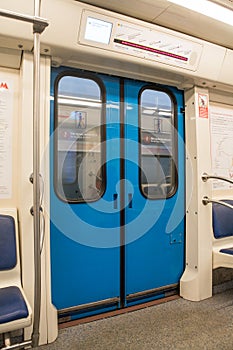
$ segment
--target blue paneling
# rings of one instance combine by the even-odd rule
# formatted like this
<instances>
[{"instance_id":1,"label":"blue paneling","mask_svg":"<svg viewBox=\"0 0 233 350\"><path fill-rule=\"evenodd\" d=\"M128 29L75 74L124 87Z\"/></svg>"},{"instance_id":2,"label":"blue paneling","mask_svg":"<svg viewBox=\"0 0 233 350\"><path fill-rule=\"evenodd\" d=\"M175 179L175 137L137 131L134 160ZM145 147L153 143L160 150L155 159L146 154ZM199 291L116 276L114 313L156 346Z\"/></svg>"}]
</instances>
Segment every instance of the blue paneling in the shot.
<instances>
[{"instance_id":1,"label":"blue paneling","mask_svg":"<svg viewBox=\"0 0 233 350\"><path fill-rule=\"evenodd\" d=\"M102 199L92 203L69 204L59 199L55 193L53 186L51 186L51 206L50 210L51 224L51 247L52 299L55 306L61 309L115 297L119 297L120 291L120 169L120 79L96 74L103 82L106 92L106 190ZM139 155L138 94L145 83L125 80L124 128L125 138L124 142L125 154L125 203L123 203L125 219L125 273L126 295L178 283L184 268L184 149L184 124L182 111L183 103L183 93L175 88L168 88L177 103L177 115L178 129L177 143L178 155L177 159L178 185L176 193L169 199L148 200L142 194L139 187L139 170L138 165ZM54 102L51 100L51 184L53 184L53 141L52 132L54 128L53 119ZM68 68L53 69L51 84L51 93L54 94L53 87L56 76ZM114 207L113 198L117 192L117 208ZM67 178L73 178L72 174L67 174ZM153 298L163 297L163 293ZM132 194L132 202L128 202Z\"/></svg>"},{"instance_id":2,"label":"blue paneling","mask_svg":"<svg viewBox=\"0 0 233 350\"><path fill-rule=\"evenodd\" d=\"M130 242L126 247L126 295L162 287L168 285L178 283L184 268L184 185L185 181L184 176L184 128L183 115L180 111L183 106L183 96L182 92L176 89L168 89L175 97L178 103L177 113L178 129L177 143L178 151L177 171L178 173L178 187L176 192L171 198L165 199L147 200L138 189L139 179L138 161L139 157L139 146L137 146L139 134L137 129L139 112L137 102L139 91L143 87L143 83L135 82L127 80L125 90L125 100L129 108L126 114L126 159L130 159L126 163L126 177L131 180L125 194L126 199L133 186L134 191L132 203L132 208L126 207L126 242ZM172 238L174 235L179 236L179 241L174 244ZM135 145L133 149L132 140L134 140Z\"/></svg>"},{"instance_id":3,"label":"blue paneling","mask_svg":"<svg viewBox=\"0 0 233 350\"><path fill-rule=\"evenodd\" d=\"M119 214L118 210L114 210L113 203L113 194L116 190L116 185L119 179L119 96L118 81L110 77L102 78L106 88L106 117L107 123L106 132L108 141L106 156L107 160L106 164L107 186L103 198L93 203L84 203L68 204L58 198L55 193L52 185L51 188L51 207L50 211L51 223L51 252L52 286L52 299L55 306L60 309L106 299L119 296L119 285L120 281L119 272L120 259L119 248ZM64 69L53 69L51 88L53 94L54 81L58 73L63 72ZM54 128L53 123L53 100L51 106L51 133ZM53 182L53 153L51 159L51 185ZM51 142L51 150L53 150L53 142ZM117 108L111 108L114 103Z\"/></svg>"}]
</instances>

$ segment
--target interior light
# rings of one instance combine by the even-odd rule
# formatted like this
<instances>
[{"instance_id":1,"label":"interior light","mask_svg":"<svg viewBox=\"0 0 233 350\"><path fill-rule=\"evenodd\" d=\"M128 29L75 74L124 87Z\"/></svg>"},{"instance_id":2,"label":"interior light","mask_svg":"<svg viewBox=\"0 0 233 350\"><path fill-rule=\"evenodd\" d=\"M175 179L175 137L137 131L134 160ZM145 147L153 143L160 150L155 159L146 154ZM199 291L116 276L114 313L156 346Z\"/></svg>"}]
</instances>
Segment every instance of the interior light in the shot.
<instances>
[{"instance_id":1,"label":"interior light","mask_svg":"<svg viewBox=\"0 0 233 350\"><path fill-rule=\"evenodd\" d=\"M149 109L144 109L142 113L144 114L153 115L155 112L155 110Z\"/></svg>"},{"instance_id":2,"label":"interior light","mask_svg":"<svg viewBox=\"0 0 233 350\"><path fill-rule=\"evenodd\" d=\"M165 111L160 111L157 113L161 116L170 116L173 114L171 112Z\"/></svg>"},{"instance_id":3,"label":"interior light","mask_svg":"<svg viewBox=\"0 0 233 350\"><path fill-rule=\"evenodd\" d=\"M73 97L60 96L58 99L58 103L61 104L66 105L70 105L88 107L101 107L101 101L99 100L95 100L72 98ZM50 96L50 100L54 101L54 97L52 96ZM92 102L95 101L97 102Z\"/></svg>"},{"instance_id":4,"label":"interior light","mask_svg":"<svg viewBox=\"0 0 233 350\"><path fill-rule=\"evenodd\" d=\"M80 106L87 107L101 107L101 103L97 102L90 102L87 100L88 101L83 101L76 99L70 99L62 98L58 98L58 102L59 104L68 105Z\"/></svg>"},{"instance_id":5,"label":"interior light","mask_svg":"<svg viewBox=\"0 0 233 350\"><path fill-rule=\"evenodd\" d=\"M119 105L118 104L108 103L110 104L106 104L106 107L111 109L115 109L119 110Z\"/></svg>"},{"instance_id":6,"label":"interior light","mask_svg":"<svg viewBox=\"0 0 233 350\"><path fill-rule=\"evenodd\" d=\"M230 25L233 25L233 11L210 1L208 0L168 0L168 1L184 7L204 15L210 17L214 19Z\"/></svg>"}]
</instances>

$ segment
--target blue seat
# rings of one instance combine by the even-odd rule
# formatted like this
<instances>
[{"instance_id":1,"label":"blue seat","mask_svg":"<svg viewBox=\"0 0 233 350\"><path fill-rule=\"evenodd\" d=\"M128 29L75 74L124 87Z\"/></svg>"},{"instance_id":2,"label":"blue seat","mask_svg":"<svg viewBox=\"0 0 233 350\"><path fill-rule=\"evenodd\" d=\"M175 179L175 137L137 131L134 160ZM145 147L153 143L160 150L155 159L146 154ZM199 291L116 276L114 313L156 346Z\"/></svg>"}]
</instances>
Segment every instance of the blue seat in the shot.
<instances>
[{"instance_id":1,"label":"blue seat","mask_svg":"<svg viewBox=\"0 0 233 350\"><path fill-rule=\"evenodd\" d=\"M213 268L224 267L233 268L233 210L223 205L216 203L212 203L212 222L214 239L213 244ZM224 202L233 206L233 200L221 200L221 202Z\"/></svg>"},{"instance_id":2,"label":"blue seat","mask_svg":"<svg viewBox=\"0 0 233 350\"><path fill-rule=\"evenodd\" d=\"M17 218L17 212L15 208L11 208L9 209L0 209L0 333L10 332L14 330L24 328L30 325L32 321L32 312L22 287L21 280L21 275L19 251L19 246Z\"/></svg>"},{"instance_id":3,"label":"blue seat","mask_svg":"<svg viewBox=\"0 0 233 350\"><path fill-rule=\"evenodd\" d=\"M23 318L29 317L28 316L28 309L23 296L19 288L14 286L10 286L12 287L1 288L0 291L0 324L9 322Z\"/></svg>"},{"instance_id":4,"label":"blue seat","mask_svg":"<svg viewBox=\"0 0 233 350\"><path fill-rule=\"evenodd\" d=\"M12 216L6 215L0 215L0 253L1 251L0 258L0 270L7 270L11 269L15 267L17 262L16 253L16 246L15 227L14 220Z\"/></svg>"},{"instance_id":5,"label":"blue seat","mask_svg":"<svg viewBox=\"0 0 233 350\"><path fill-rule=\"evenodd\" d=\"M220 252L226 254L233 255L233 247L229 247L231 248L226 248L220 249Z\"/></svg>"},{"instance_id":6,"label":"blue seat","mask_svg":"<svg viewBox=\"0 0 233 350\"><path fill-rule=\"evenodd\" d=\"M213 203L212 205L213 221L213 229L214 237L217 239L230 236L233 236L233 210L229 208L217 203ZM220 200L223 202L229 204L233 206L233 200Z\"/></svg>"}]
</instances>

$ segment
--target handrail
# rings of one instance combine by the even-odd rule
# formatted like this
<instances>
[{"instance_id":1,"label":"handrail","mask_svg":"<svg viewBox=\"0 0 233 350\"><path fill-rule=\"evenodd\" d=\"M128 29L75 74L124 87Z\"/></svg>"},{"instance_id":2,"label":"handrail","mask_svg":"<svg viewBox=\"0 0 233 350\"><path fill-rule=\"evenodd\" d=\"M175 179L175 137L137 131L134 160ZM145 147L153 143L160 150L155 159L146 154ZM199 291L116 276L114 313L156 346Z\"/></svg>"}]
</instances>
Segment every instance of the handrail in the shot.
<instances>
[{"instance_id":1,"label":"handrail","mask_svg":"<svg viewBox=\"0 0 233 350\"><path fill-rule=\"evenodd\" d=\"M33 16L22 14L7 10L1 9L0 10L0 16L18 20L30 23L34 24L33 25L33 31L41 34L44 30L49 24L48 24L47 20L37 16Z\"/></svg>"},{"instance_id":2,"label":"handrail","mask_svg":"<svg viewBox=\"0 0 233 350\"><path fill-rule=\"evenodd\" d=\"M28 342L7 346L6 349L19 349L26 346L38 347L40 332L39 334L41 302L41 250L43 245L44 235L44 231L41 238L41 219L40 215L41 209L41 201L42 201L40 185L40 174L39 170L40 166L40 35L49 24L46 19L40 18L41 0L34 0L34 16L26 15L6 10L0 9L0 17L5 17L34 24L33 25L34 49L33 74L33 174L31 175L30 180L33 184L33 217L34 239L34 272L35 276L34 285L34 304L33 327L31 338ZM42 224L42 229L44 226L44 221Z\"/></svg>"},{"instance_id":3,"label":"handrail","mask_svg":"<svg viewBox=\"0 0 233 350\"><path fill-rule=\"evenodd\" d=\"M210 203L216 203L224 206L229 208L233 210L233 205L231 205L222 201L209 198L210 197L205 196L202 200L203 205L208 205Z\"/></svg>"},{"instance_id":4,"label":"handrail","mask_svg":"<svg viewBox=\"0 0 233 350\"><path fill-rule=\"evenodd\" d=\"M233 184L233 180L230 179L222 176L212 175L206 174L208 173L203 173L202 177L201 177L203 182L207 182L208 179L215 179L228 182L232 184Z\"/></svg>"},{"instance_id":5,"label":"handrail","mask_svg":"<svg viewBox=\"0 0 233 350\"><path fill-rule=\"evenodd\" d=\"M40 201L41 196L40 191L40 32L35 30L37 29L33 25L34 43L33 77L33 205L34 243L34 268L35 272L34 287L34 311L32 336L32 347L37 347L39 343L39 339L40 335L39 331L41 306L41 264L40 241L41 232ZM35 17L40 17L41 0L34 0L34 13Z\"/></svg>"},{"instance_id":6,"label":"handrail","mask_svg":"<svg viewBox=\"0 0 233 350\"><path fill-rule=\"evenodd\" d=\"M44 186L44 182L43 178L41 174L39 174L40 180L41 180L40 185L41 183L40 192L40 212L42 220L42 224L40 228L40 255L42 252L44 243L45 233L45 218L43 210L43 204ZM29 178L29 182L30 181L32 185L33 183L33 173L32 173ZM30 212L33 217L34 214L33 205L30 209Z\"/></svg>"}]
</instances>

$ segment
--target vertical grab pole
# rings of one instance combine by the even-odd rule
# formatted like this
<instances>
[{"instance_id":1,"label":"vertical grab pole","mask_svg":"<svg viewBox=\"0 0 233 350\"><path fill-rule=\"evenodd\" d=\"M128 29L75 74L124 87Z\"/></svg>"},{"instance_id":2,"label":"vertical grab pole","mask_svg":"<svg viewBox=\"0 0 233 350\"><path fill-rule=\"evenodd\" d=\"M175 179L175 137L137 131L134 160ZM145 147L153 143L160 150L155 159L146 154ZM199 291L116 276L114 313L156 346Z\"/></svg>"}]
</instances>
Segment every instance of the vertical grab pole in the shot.
<instances>
[{"instance_id":1,"label":"vertical grab pole","mask_svg":"<svg viewBox=\"0 0 233 350\"><path fill-rule=\"evenodd\" d=\"M32 337L32 347L37 347L39 340L40 311L41 307L41 253L40 234L41 230L40 215L40 170L40 35L48 24L48 22L40 17L41 0L34 0L34 17L17 13L12 11L0 10L0 16L7 17L18 20L33 23L34 47L33 81L33 170L32 181L30 180L33 184L33 212L32 210L33 218L34 242L34 273L35 277L34 286L34 314L33 329L31 337ZM9 347L10 348L20 348L23 346L30 345L31 342L25 342L25 343Z\"/></svg>"},{"instance_id":2,"label":"vertical grab pole","mask_svg":"<svg viewBox=\"0 0 233 350\"><path fill-rule=\"evenodd\" d=\"M34 318L32 336L32 347L37 347L39 342L40 311L41 307L41 266L40 243L40 172L40 34L34 24L33 28L34 40L34 53L33 82L33 215L34 237L34 267L35 271L34 290ZM39 17L40 15L41 0L34 0L34 13L35 17Z\"/></svg>"}]
</instances>

